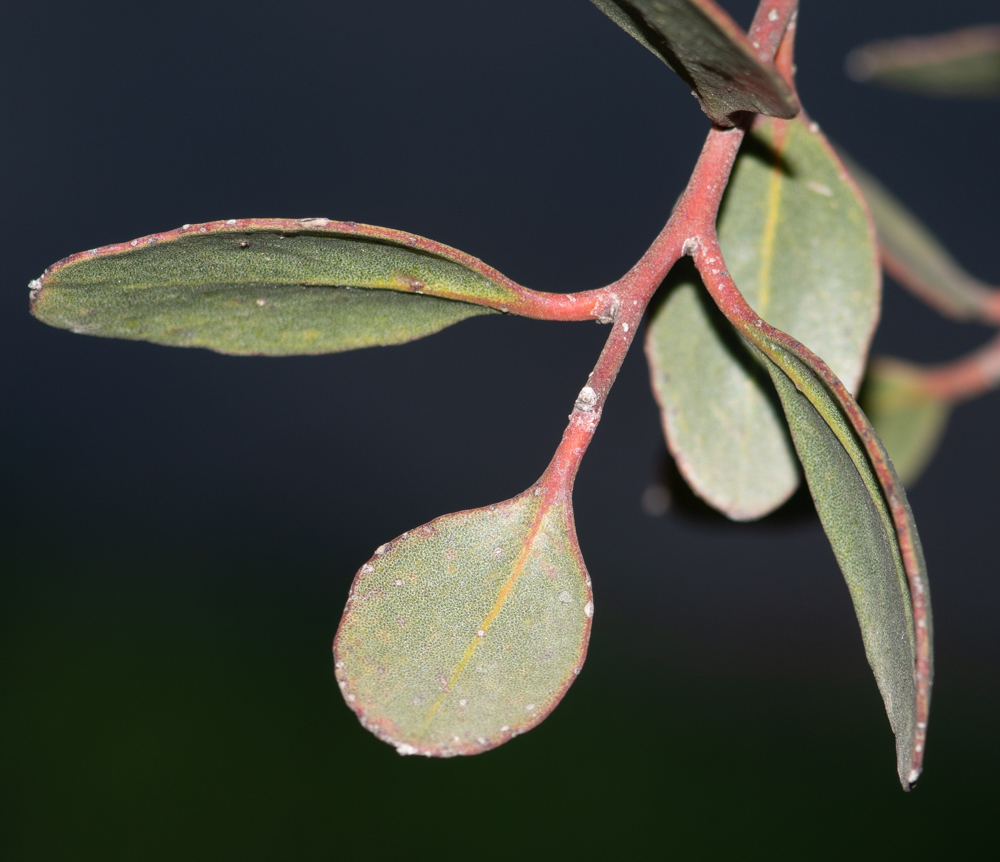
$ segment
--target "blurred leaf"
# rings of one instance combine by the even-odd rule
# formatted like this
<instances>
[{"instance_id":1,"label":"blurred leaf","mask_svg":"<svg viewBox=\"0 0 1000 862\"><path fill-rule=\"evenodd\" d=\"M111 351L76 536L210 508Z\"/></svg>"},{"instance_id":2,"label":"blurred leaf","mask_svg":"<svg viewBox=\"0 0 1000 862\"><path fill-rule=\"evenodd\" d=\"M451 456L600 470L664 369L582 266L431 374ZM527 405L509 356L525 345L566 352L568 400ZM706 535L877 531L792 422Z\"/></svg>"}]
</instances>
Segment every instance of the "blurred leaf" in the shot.
<instances>
[{"instance_id":1,"label":"blurred leaf","mask_svg":"<svg viewBox=\"0 0 1000 862\"><path fill-rule=\"evenodd\" d=\"M967 273L923 224L875 178L841 152L841 157L866 198L876 225L883 265L892 276L941 312L957 320L1000 319L1000 292Z\"/></svg>"},{"instance_id":2,"label":"blurred leaf","mask_svg":"<svg viewBox=\"0 0 1000 862\"><path fill-rule=\"evenodd\" d=\"M551 503L540 487L494 506L444 516L381 547L355 578L334 645L336 675L347 702L366 728L404 753L446 757L486 751L539 724L558 703L583 666L594 608L589 580L578 546L569 498L558 495Z\"/></svg>"},{"instance_id":3,"label":"blurred leaf","mask_svg":"<svg viewBox=\"0 0 1000 862\"><path fill-rule=\"evenodd\" d=\"M848 74L856 81L872 81L893 88L940 96L979 97L1000 95L1000 25L980 25L931 36L903 38L873 42L857 48L849 54L846 63Z\"/></svg>"},{"instance_id":4,"label":"blurred leaf","mask_svg":"<svg viewBox=\"0 0 1000 862\"><path fill-rule=\"evenodd\" d=\"M847 391L815 355L784 334L742 320L739 329L763 358L783 405L816 508L848 586L861 629L866 652L884 702L896 740L898 774L905 790L914 785L922 767L932 674L931 613L926 567L913 517L903 489L886 454L865 417Z\"/></svg>"},{"instance_id":5,"label":"blurred leaf","mask_svg":"<svg viewBox=\"0 0 1000 862\"><path fill-rule=\"evenodd\" d=\"M900 480L907 488L914 483L926 467L940 444L950 414L950 404L929 392L921 383L921 371L908 363L880 356L870 364L859 401L892 460Z\"/></svg>"},{"instance_id":6,"label":"blurred leaf","mask_svg":"<svg viewBox=\"0 0 1000 862\"><path fill-rule=\"evenodd\" d=\"M598 8L662 60L693 88L705 112L715 123L725 126L732 125L731 113L746 111L788 118L794 117L800 108L793 90L771 63L760 59L756 50L742 30L723 9L710 0L591 0Z\"/></svg>"},{"instance_id":7,"label":"blurred leaf","mask_svg":"<svg viewBox=\"0 0 1000 862\"><path fill-rule=\"evenodd\" d=\"M819 351L852 392L859 384L879 308L880 282L876 251L865 207L829 145L815 127L800 119L784 121L759 118L740 152L718 222L720 241L728 268L746 299L761 318ZM646 348L667 441L683 475L700 496L734 520L757 519L778 507L793 493L799 482L798 464L771 388L724 320L713 321L699 282L690 278L677 285L651 317Z\"/></svg>"},{"instance_id":8,"label":"blurred leaf","mask_svg":"<svg viewBox=\"0 0 1000 862\"><path fill-rule=\"evenodd\" d=\"M141 340L176 346L198 346L233 354L289 355L334 352L375 345L400 343L427 335L468 317L519 303L525 291L476 259L429 240L381 228L311 218L303 221L249 220L195 226L74 255L50 267L32 286L32 313L43 322L80 333Z\"/></svg>"}]
</instances>

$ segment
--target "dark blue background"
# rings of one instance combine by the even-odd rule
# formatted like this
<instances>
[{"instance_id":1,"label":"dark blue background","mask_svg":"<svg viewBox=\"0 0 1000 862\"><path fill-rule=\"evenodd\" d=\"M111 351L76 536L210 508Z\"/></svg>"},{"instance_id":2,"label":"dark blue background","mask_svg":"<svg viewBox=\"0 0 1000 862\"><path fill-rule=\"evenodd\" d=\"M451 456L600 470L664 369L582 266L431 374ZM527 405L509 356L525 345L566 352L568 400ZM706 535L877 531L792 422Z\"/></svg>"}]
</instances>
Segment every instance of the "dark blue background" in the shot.
<instances>
[{"instance_id":1,"label":"dark blue background","mask_svg":"<svg viewBox=\"0 0 1000 862\"><path fill-rule=\"evenodd\" d=\"M679 858L835 858L891 853L908 858L959 858L979 845L996 810L1000 581L997 569L1000 399L992 395L957 410L942 451L911 495L931 569L939 668L925 774L913 795L899 791L889 730L836 563L808 506L748 527L676 509L661 519L643 515L639 497L663 467L663 444L640 350L628 358L576 487L577 524L598 601L588 666L560 708L538 730L484 757L445 762L404 760L360 728L335 691L328 651L352 574L378 544L440 514L509 498L542 472L607 329L496 317L474 319L412 345L315 358L251 359L88 338L48 328L27 316L27 282L67 253L220 217L331 217L406 229L464 249L532 288L561 291L598 287L622 275L659 231L693 164L708 124L682 82L584 0L269 3L73 4L37 1L0 10L2 263L0 358L3 571L0 592L0 845L9 859L380 858L436 854L440 858L675 855ZM847 50L872 38L936 31L997 18L996 0L804 2L799 26L799 90L812 118L915 208L974 274L997 282L997 102L935 101L851 83L841 72ZM942 361L985 341L985 330L943 322L890 284L875 351ZM746 26L753 3L724 4Z\"/></svg>"}]
</instances>

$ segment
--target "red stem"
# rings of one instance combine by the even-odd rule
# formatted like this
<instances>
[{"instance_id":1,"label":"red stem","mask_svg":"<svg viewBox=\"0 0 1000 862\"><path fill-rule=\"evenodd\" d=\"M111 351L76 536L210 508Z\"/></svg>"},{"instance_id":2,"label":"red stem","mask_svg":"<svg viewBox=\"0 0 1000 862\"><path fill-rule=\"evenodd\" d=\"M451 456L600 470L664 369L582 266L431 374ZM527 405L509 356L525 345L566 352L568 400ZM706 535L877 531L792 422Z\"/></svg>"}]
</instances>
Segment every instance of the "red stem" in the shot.
<instances>
[{"instance_id":1,"label":"red stem","mask_svg":"<svg viewBox=\"0 0 1000 862\"><path fill-rule=\"evenodd\" d=\"M752 43L758 51L758 58L765 62L770 62L773 58L780 71L791 84L793 76L782 69L782 56L779 48L782 44L786 31L790 32L793 38L784 41L787 45L787 62L791 63L791 51L794 40L794 29L796 24L798 0L761 0L755 13L748 35Z\"/></svg>"},{"instance_id":2,"label":"red stem","mask_svg":"<svg viewBox=\"0 0 1000 862\"><path fill-rule=\"evenodd\" d=\"M960 321L973 320L992 325L1000 325L1000 289L972 277L959 268L952 269L951 278L966 288L968 305L939 297L937 286L926 282L924 278L901 258L895 256L884 246L879 248L882 266L886 273L921 301L944 315Z\"/></svg>"},{"instance_id":3,"label":"red stem","mask_svg":"<svg viewBox=\"0 0 1000 862\"><path fill-rule=\"evenodd\" d=\"M715 226L723 194L745 133L744 127L726 128L712 127L686 188L664 228L641 259L619 280L603 288L575 296L570 302L578 308L587 304L610 309L613 319L612 330L586 386L580 392L561 442L540 482L549 493L569 495L579 465L600 420L606 398L617 376L649 302L666 275L681 256L695 254L697 249L717 242ZM748 36L759 49L761 60L770 61L777 51L785 51L790 75L791 49L779 47L794 40L791 29L799 0L761 0ZM540 294L540 312L551 295ZM790 38L783 39L787 28Z\"/></svg>"},{"instance_id":4,"label":"red stem","mask_svg":"<svg viewBox=\"0 0 1000 862\"><path fill-rule=\"evenodd\" d=\"M586 386L580 392L561 442L541 481L543 485L554 493L569 494L579 465L600 420L605 400L617 376L649 302L669 271L681 256L693 253L705 240L715 236L715 222L729 176L745 132L742 128L725 129L712 127L687 186L665 227L645 254L622 278L600 291L611 298L614 320L611 332Z\"/></svg>"},{"instance_id":5,"label":"red stem","mask_svg":"<svg viewBox=\"0 0 1000 862\"><path fill-rule=\"evenodd\" d=\"M954 403L976 397L1000 385L1000 335L997 335L983 347L955 361L940 365L921 368L918 370L922 387L931 394L943 400Z\"/></svg>"}]
</instances>

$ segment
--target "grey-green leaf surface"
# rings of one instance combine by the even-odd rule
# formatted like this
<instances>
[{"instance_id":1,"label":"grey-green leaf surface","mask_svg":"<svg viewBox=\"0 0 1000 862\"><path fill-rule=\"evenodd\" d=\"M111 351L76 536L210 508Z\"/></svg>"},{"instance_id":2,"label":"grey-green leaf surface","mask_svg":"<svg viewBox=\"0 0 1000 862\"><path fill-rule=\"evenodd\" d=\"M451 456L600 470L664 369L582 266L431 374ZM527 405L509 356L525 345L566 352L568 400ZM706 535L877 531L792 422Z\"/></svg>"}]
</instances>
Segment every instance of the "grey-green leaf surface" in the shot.
<instances>
[{"instance_id":1,"label":"grey-green leaf surface","mask_svg":"<svg viewBox=\"0 0 1000 862\"><path fill-rule=\"evenodd\" d=\"M666 438L679 469L689 485L710 504L737 521L758 518L785 500L798 485L799 475L785 421L769 380L727 321L715 310L696 273L684 266L671 273L668 297L651 315L646 344L653 388L659 403Z\"/></svg>"},{"instance_id":2,"label":"grey-green leaf surface","mask_svg":"<svg viewBox=\"0 0 1000 862\"><path fill-rule=\"evenodd\" d=\"M356 575L334 645L335 674L346 700L366 728L405 754L447 757L486 751L535 726L553 709L581 669L585 656L594 608L589 579L578 548L569 497L551 498L539 487L504 503L445 516L383 545Z\"/></svg>"},{"instance_id":3,"label":"grey-green leaf surface","mask_svg":"<svg viewBox=\"0 0 1000 862\"><path fill-rule=\"evenodd\" d=\"M847 73L857 81L872 81L892 88L939 96L966 97L986 97L1000 95L1000 25L980 25L940 34L921 37L910 37L873 42L855 49L847 58Z\"/></svg>"},{"instance_id":4,"label":"grey-green leaf surface","mask_svg":"<svg viewBox=\"0 0 1000 862\"><path fill-rule=\"evenodd\" d=\"M922 378L918 369L908 363L880 356L870 363L860 398L860 403L891 458L900 480L909 488L920 476L938 448L944 433L952 405L927 390L921 383Z\"/></svg>"},{"instance_id":5,"label":"grey-green leaf surface","mask_svg":"<svg viewBox=\"0 0 1000 862\"><path fill-rule=\"evenodd\" d=\"M771 63L760 59L746 35L724 10L710 0L591 0L598 8L662 60L693 89L707 115L718 125L732 125L731 114L743 111L790 118L799 111L798 100L793 90Z\"/></svg>"},{"instance_id":6,"label":"grey-green leaf surface","mask_svg":"<svg viewBox=\"0 0 1000 862\"><path fill-rule=\"evenodd\" d=\"M930 596L924 559L908 502L885 451L857 406L810 354L790 339L773 337L750 325L742 330L757 349L778 391L816 508L848 586L861 629L867 657L876 678L896 740L897 766L903 788L908 790L918 778L922 767L932 676Z\"/></svg>"},{"instance_id":7,"label":"grey-green leaf surface","mask_svg":"<svg viewBox=\"0 0 1000 862\"><path fill-rule=\"evenodd\" d=\"M1000 291L967 273L924 224L875 178L852 160L841 154L849 170L866 198L876 225L883 263L889 273L943 313L957 320L1000 320Z\"/></svg>"},{"instance_id":8,"label":"grey-green leaf surface","mask_svg":"<svg viewBox=\"0 0 1000 862\"><path fill-rule=\"evenodd\" d=\"M32 311L37 318L51 325L93 335L144 340L175 346L199 346L231 354L283 355L324 353L413 340L469 317L517 306L527 292L475 259L432 241L385 229L311 218L303 221L249 220L197 225L72 256L49 268L32 286Z\"/></svg>"},{"instance_id":9,"label":"grey-green leaf surface","mask_svg":"<svg viewBox=\"0 0 1000 862\"><path fill-rule=\"evenodd\" d=\"M819 130L802 119L785 122L759 117L737 160L720 217L719 238L729 270L746 299L761 318L818 351L853 392L859 384L880 305L880 272L870 222L857 191ZM736 520L751 520L773 511L793 493L799 482L798 463L773 390L725 320L712 311L696 278L683 278L651 316L646 348L668 445L689 485L708 503Z\"/></svg>"}]
</instances>

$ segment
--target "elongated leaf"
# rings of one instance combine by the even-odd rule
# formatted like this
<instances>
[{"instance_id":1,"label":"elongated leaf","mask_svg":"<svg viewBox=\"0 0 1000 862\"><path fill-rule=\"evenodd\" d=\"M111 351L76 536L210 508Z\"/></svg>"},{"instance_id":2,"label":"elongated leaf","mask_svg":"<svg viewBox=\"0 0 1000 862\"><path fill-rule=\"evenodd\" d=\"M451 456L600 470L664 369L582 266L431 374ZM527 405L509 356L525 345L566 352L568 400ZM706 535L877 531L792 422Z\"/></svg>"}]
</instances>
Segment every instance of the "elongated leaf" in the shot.
<instances>
[{"instance_id":1,"label":"elongated leaf","mask_svg":"<svg viewBox=\"0 0 1000 862\"><path fill-rule=\"evenodd\" d=\"M1000 95L1000 25L980 25L937 35L902 38L869 43L851 52L847 59L848 74L857 81L872 81L893 88L941 96L975 97Z\"/></svg>"},{"instance_id":2,"label":"elongated leaf","mask_svg":"<svg viewBox=\"0 0 1000 862\"><path fill-rule=\"evenodd\" d=\"M454 323L491 310L464 303L392 292L327 286L307 288L268 284L206 284L190 287L156 285L134 291L110 290L106 287L44 291L34 313L46 323L82 334L147 341L179 347L202 347L232 355L265 355L274 356L329 353L374 346L402 343L431 334Z\"/></svg>"},{"instance_id":3,"label":"elongated leaf","mask_svg":"<svg viewBox=\"0 0 1000 862\"><path fill-rule=\"evenodd\" d=\"M236 220L193 226L75 255L54 265L32 285L32 312L43 322L86 334L153 341L160 344L207 347L224 353L278 355L333 352L380 344L394 344L427 335L465 318L498 309L519 308L529 293L472 257L428 240L391 230L322 219L299 220Z\"/></svg>"},{"instance_id":4,"label":"elongated leaf","mask_svg":"<svg viewBox=\"0 0 1000 862\"><path fill-rule=\"evenodd\" d=\"M918 294L928 303L954 319L1000 321L1000 291L970 275L955 260L924 224L918 219L873 176L841 153L842 158L861 189L870 207L876 226L883 264L890 275Z\"/></svg>"},{"instance_id":5,"label":"elongated leaf","mask_svg":"<svg viewBox=\"0 0 1000 862\"><path fill-rule=\"evenodd\" d=\"M585 657L593 610L590 581L578 548L569 496L548 497L539 486L511 500L490 507L444 516L381 547L355 578L334 645L335 674L347 701L365 727L403 753L445 757L486 751L535 726L554 708L579 672Z\"/></svg>"},{"instance_id":6,"label":"elongated leaf","mask_svg":"<svg viewBox=\"0 0 1000 862\"><path fill-rule=\"evenodd\" d=\"M782 121L759 117L737 160L719 221L719 237L730 272L758 316L818 350L852 391L858 386L879 309L880 281L876 250L864 203L821 133L804 120ZM654 392L660 405L667 441L683 475L700 496L733 519L748 520L767 514L787 499L800 482L797 461L773 391L725 321L714 320L697 278L685 278L651 316L646 347Z\"/></svg>"},{"instance_id":7,"label":"elongated leaf","mask_svg":"<svg viewBox=\"0 0 1000 862\"><path fill-rule=\"evenodd\" d=\"M792 338L760 320L731 284L722 292L716 282L713 294L721 310L764 362L781 399L816 507L848 586L861 628L867 658L874 672L896 740L898 774L905 791L916 782L922 767L933 671L930 595L922 549L906 496L882 444L849 392L823 361Z\"/></svg>"},{"instance_id":8,"label":"elongated leaf","mask_svg":"<svg viewBox=\"0 0 1000 862\"><path fill-rule=\"evenodd\" d=\"M761 59L746 35L724 10L710 0L591 0L597 7L673 69L694 91L707 115L718 125L732 125L731 114L742 111L766 114L784 118L794 117L800 108L793 90L772 64Z\"/></svg>"},{"instance_id":9,"label":"elongated leaf","mask_svg":"<svg viewBox=\"0 0 1000 862\"><path fill-rule=\"evenodd\" d=\"M908 363L880 356L870 364L860 399L861 404L892 460L901 481L908 487L915 483L935 453L943 436L952 406L922 385L919 370Z\"/></svg>"}]
</instances>

